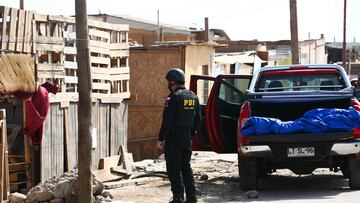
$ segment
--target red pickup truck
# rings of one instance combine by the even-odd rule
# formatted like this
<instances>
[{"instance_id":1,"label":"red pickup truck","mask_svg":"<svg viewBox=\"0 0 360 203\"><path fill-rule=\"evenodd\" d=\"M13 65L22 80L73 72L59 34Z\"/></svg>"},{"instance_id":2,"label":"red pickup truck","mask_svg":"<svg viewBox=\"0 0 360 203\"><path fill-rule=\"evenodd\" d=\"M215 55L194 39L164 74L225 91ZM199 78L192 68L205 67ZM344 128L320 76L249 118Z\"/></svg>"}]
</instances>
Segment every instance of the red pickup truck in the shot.
<instances>
[{"instance_id":1,"label":"red pickup truck","mask_svg":"<svg viewBox=\"0 0 360 203\"><path fill-rule=\"evenodd\" d=\"M199 96L203 118L201 130L195 137L193 144L193 150L212 150L219 153L238 153L240 187L244 190L255 189L259 188L259 179L264 175L269 174L279 169L289 169L298 174L309 174L317 168L328 168L335 171L341 170L345 177L349 177L349 187L355 189L360 189L360 135L358 131L342 132L315 133L310 135L298 134L281 135L277 134L245 136L241 135L240 131L244 124L250 116L276 118L282 121L294 121L310 110L318 108L337 109L347 109L351 107L360 112L360 104L354 96L354 89L351 85L343 68L337 65L328 65L309 65L305 66L295 65L289 66L267 67L263 68L253 75L220 75L215 78L204 76L192 76L190 85L190 89L194 91Z\"/></svg>"}]
</instances>

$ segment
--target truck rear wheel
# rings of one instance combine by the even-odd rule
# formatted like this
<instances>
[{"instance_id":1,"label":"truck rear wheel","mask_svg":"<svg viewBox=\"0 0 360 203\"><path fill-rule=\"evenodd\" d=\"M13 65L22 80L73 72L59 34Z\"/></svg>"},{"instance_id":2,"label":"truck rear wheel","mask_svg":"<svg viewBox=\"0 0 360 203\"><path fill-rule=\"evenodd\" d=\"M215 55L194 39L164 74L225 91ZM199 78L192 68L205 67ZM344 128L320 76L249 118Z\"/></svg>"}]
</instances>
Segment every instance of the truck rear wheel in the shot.
<instances>
[{"instance_id":1,"label":"truck rear wheel","mask_svg":"<svg viewBox=\"0 0 360 203\"><path fill-rule=\"evenodd\" d=\"M354 159L349 161L349 168L350 172L349 181L349 185L351 189L360 189L360 160L356 160Z\"/></svg>"},{"instance_id":2,"label":"truck rear wheel","mask_svg":"<svg viewBox=\"0 0 360 203\"><path fill-rule=\"evenodd\" d=\"M239 173L239 180L240 188L245 191L249 190L253 190L258 189L258 165L256 160L244 160L239 157L238 161Z\"/></svg>"}]
</instances>

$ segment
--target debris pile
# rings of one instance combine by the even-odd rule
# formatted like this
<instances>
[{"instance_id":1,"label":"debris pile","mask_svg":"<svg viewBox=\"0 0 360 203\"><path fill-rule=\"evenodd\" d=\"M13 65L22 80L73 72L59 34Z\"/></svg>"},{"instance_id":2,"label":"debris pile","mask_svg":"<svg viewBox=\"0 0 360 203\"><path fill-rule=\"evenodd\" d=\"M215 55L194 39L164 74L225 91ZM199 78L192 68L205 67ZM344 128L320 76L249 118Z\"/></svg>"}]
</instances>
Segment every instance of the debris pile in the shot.
<instances>
[{"instance_id":1,"label":"debris pile","mask_svg":"<svg viewBox=\"0 0 360 203\"><path fill-rule=\"evenodd\" d=\"M78 172L77 165L73 169L55 178L55 176L44 182L39 184L31 189L26 195L26 199L22 201L9 201L10 203L21 202L27 202L25 203L34 202L77 202L77 198ZM94 202L112 202L112 195L108 191L104 191L104 186L102 182L94 176L93 179L93 188Z\"/></svg>"}]
</instances>

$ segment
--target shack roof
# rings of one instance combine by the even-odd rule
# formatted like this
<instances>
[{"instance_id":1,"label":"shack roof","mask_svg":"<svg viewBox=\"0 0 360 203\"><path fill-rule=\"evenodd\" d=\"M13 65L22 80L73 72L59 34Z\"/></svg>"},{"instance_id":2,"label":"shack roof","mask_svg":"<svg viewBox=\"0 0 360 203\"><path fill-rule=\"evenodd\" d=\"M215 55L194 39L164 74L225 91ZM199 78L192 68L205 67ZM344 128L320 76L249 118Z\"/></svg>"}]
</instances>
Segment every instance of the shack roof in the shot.
<instances>
[{"instance_id":1,"label":"shack roof","mask_svg":"<svg viewBox=\"0 0 360 203\"><path fill-rule=\"evenodd\" d=\"M0 93L2 94L27 93L31 93L35 92L36 87L35 78L35 64L33 59L30 55L22 54L8 54L2 53L4 54L0 54Z\"/></svg>"}]
</instances>

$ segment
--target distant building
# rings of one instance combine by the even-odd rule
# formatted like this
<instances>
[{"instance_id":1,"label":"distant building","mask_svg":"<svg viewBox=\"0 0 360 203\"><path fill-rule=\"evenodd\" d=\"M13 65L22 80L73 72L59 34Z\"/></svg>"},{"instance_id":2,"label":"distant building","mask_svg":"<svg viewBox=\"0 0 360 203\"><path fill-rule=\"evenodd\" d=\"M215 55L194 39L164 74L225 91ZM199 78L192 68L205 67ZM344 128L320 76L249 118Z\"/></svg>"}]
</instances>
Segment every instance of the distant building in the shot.
<instances>
[{"instance_id":1,"label":"distant building","mask_svg":"<svg viewBox=\"0 0 360 203\"><path fill-rule=\"evenodd\" d=\"M216 49L216 53L229 53L233 52L256 51L264 51L268 52L268 59L261 58L268 61L268 65L284 65L291 64L291 40L269 41L259 41L255 40L249 41L225 41L221 40L216 42L223 44L228 44L228 47L221 47ZM322 36L322 38L302 41L299 42L299 56L301 64L323 64L327 63L327 55L325 45L325 40Z\"/></svg>"}]
</instances>

